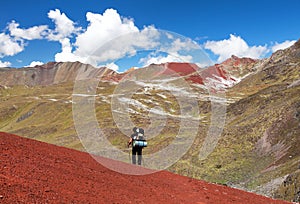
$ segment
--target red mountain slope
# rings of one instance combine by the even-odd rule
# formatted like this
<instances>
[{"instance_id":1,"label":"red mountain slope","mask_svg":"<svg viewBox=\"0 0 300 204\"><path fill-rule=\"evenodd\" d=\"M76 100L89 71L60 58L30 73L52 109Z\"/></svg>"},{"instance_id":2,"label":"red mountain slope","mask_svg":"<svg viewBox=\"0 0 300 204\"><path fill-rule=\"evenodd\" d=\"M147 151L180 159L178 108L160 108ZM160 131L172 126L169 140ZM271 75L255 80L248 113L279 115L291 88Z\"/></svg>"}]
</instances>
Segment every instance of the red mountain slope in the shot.
<instances>
[{"instance_id":1,"label":"red mountain slope","mask_svg":"<svg viewBox=\"0 0 300 204\"><path fill-rule=\"evenodd\" d=\"M261 196L222 186L211 184L204 182L177 175L164 171L153 174L142 176L136 176L124 175L107 169L95 161L89 154L28 139L5 133L0 133L0 149L1 153L0 178L0 203L195 203L202 204L215 203L230 204L239 203L247 204L253 203L257 204L268 203L289 203L282 201L277 201ZM125 168L133 168L131 165L120 163Z\"/></svg>"}]
</instances>

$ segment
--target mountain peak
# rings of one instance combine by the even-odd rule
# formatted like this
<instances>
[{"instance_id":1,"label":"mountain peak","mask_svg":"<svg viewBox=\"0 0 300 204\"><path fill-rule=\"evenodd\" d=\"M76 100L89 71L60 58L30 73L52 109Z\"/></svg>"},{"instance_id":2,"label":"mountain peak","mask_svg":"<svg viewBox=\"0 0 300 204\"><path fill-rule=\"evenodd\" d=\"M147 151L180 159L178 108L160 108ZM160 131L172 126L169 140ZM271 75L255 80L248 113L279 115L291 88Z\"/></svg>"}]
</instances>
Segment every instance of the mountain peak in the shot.
<instances>
[{"instance_id":1,"label":"mountain peak","mask_svg":"<svg viewBox=\"0 0 300 204\"><path fill-rule=\"evenodd\" d=\"M295 44L283 50L278 50L271 55L272 56L265 61L266 65L271 66L274 64L279 63L289 63L293 61L297 61L298 63L300 56L300 38Z\"/></svg>"}]
</instances>

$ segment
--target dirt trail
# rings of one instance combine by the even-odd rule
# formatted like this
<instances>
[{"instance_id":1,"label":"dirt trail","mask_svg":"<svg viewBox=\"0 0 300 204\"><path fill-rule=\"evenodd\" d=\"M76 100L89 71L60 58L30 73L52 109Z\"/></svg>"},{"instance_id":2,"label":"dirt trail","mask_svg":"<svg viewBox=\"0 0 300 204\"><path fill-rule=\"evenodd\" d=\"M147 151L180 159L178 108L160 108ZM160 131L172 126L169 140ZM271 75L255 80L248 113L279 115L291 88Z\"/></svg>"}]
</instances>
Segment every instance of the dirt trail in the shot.
<instances>
[{"instance_id":1,"label":"dirt trail","mask_svg":"<svg viewBox=\"0 0 300 204\"><path fill-rule=\"evenodd\" d=\"M113 203L186 203L209 204L270 204L289 203L284 201L279 201L239 190L223 186L211 184L201 181L163 171L143 176L131 176L118 173L107 169L95 161L89 154L32 140L9 134L0 132L0 203ZM124 168L136 168L131 165L120 163L117 165L124 165Z\"/></svg>"}]
</instances>

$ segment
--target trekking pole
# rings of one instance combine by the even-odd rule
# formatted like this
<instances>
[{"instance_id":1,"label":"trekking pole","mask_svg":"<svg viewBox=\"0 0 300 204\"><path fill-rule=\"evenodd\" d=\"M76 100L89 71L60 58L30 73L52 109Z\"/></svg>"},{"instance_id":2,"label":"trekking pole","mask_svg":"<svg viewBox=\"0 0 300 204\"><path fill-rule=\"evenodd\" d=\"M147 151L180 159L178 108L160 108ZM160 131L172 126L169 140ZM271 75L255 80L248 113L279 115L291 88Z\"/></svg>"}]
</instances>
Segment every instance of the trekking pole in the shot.
<instances>
[{"instance_id":1,"label":"trekking pole","mask_svg":"<svg viewBox=\"0 0 300 204\"><path fill-rule=\"evenodd\" d=\"M131 164L132 163L131 158L130 148L128 148L129 152L129 163Z\"/></svg>"},{"instance_id":2,"label":"trekking pole","mask_svg":"<svg viewBox=\"0 0 300 204\"><path fill-rule=\"evenodd\" d=\"M142 163L144 167L146 167L143 156L142 157Z\"/></svg>"}]
</instances>

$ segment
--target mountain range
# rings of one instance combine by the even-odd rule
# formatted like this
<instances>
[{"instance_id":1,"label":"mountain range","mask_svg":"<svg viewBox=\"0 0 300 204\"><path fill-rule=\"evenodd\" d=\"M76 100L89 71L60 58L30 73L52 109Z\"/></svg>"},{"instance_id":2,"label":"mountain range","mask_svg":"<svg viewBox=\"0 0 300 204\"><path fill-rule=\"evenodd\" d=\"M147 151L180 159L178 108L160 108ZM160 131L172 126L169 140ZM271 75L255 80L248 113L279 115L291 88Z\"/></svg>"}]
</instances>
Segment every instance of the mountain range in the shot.
<instances>
[{"instance_id":1,"label":"mountain range","mask_svg":"<svg viewBox=\"0 0 300 204\"><path fill-rule=\"evenodd\" d=\"M145 155L151 155L173 143L181 129L182 121L192 121L184 124L186 135L196 132L190 147L178 161L174 162L167 170L178 174L238 188L280 199L299 202L300 198L300 153L299 149L300 137L300 40L289 48L275 52L269 58L258 60L233 56L222 63L205 68L200 68L196 64L178 63L152 64L145 68L131 69L123 73L118 73L107 68L97 68L77 62L50 62L41 66L21 68L0 68L0 131L82 151L88 151L93 141L83 141L77 133L86 129L76 127L76 116L74 110L81 101L92 101L97 124L110 143L119 149L123 149L132 128L128 123L129 118L135 126L150 128L155 127L151 115L158 119L165 118L163 126L156 125L160 130L157 136L149 139L149 146L145 150ZM222 129L219 136L214 141L207 138L214 122L217 123L215 133ZM81 124L92 124L88 116L82 119ZM205 144L208 154L200 158ZM83 108L78 113L90 111Z\"/></svg>"}]
</instances>

